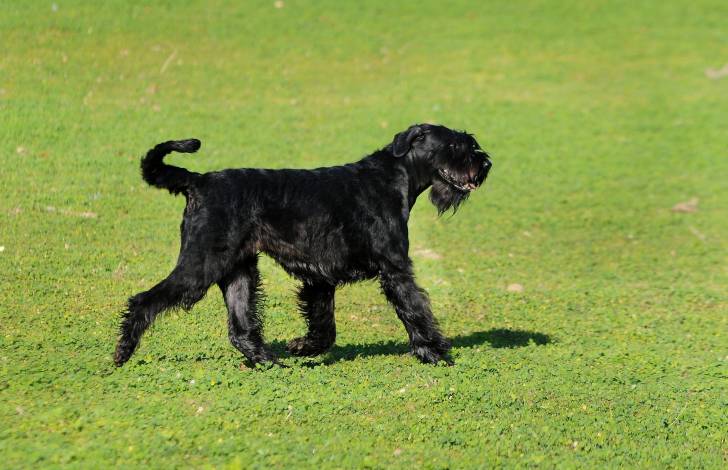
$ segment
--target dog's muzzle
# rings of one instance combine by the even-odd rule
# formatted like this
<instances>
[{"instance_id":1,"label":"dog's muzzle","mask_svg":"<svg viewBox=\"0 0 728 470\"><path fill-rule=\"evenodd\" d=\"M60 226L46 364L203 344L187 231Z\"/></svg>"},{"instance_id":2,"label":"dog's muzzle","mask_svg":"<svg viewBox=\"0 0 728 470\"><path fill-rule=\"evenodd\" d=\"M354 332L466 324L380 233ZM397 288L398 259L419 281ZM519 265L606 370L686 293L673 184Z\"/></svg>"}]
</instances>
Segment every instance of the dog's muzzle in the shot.
<instances>
[{"instance_id":1,"label":"dog's muzzle","mask_svg":"<svg viewBox=\"0 0 728 470\"><path fill-rule=\"evenodd\" d=\"M482 172L483 178L482 176L481 184L483 180L484 181L492 167L492 163L487 157L484 161Z\"/></svg>"},{"instance_id":2,"label":"dog's muzzle","mask_svg":"<svg viewBox=\"0 0 728 470\"><path fill-rule=\"evenodd\" d=\"M492 166L492 162L488 159L485 159L482 167L473 181L460 182L448 169L438 169L439 176L452 187L460 191L466 192L470 192L478 188L485 180Z\"/></svg>"}]
</instances>

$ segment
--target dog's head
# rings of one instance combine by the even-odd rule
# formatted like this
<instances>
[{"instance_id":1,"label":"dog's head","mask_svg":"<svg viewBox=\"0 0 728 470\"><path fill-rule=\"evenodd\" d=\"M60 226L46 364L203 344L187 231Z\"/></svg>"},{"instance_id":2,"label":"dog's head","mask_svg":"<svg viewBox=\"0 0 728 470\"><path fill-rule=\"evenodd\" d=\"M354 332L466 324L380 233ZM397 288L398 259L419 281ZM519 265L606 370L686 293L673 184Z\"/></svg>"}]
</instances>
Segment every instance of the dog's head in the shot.
<instances>
[{"instance_id":1,"label":"dog's head","mask_svg":"<svg viewBox=\"0 0 728 470\"><path fill-rule=\"evenodd\" d=\"M483 150L473 136L465 132L455 131L439 125L421 124L412 126L407 130L396 135L391 145L391 154L398 158L406 157L411 158L414 164L421 168L425 168L424 178L428 179L432 186L429 198L441 214L451 208L455 211L461 203L465 201L471 192L481 186L485 180L492 165L489 155Z\"/></svg>"}]
</instances>

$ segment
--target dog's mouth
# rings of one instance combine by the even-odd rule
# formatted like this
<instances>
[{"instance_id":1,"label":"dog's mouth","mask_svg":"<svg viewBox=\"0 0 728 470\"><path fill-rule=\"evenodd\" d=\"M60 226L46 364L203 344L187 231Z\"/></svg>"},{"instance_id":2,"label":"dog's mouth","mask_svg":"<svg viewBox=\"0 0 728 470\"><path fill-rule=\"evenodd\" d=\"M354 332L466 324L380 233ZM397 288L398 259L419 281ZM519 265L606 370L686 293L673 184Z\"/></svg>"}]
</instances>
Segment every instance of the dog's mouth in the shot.
<instances>
[{"instance_id":1,"label":"dog's mouth","mask_svg":"<svg viewBox=\"0 0 728 470\"><path fill-rule=\"evenodd\" d=\"M445 169L438 169L438 173L441 178L449 185L455 189L464 192L470 192L478 188L479 184L474 181L470 181L462 182L457 179L449 170Z\"/></svg>"},{"instance_id":2,"label":"dog's mouth","mask_svg":"<svg viewBox=\"0 0 728 470\"><path fill-rule=\"evenodd\" d=\"M453 188L459 191L468 193L477 189L483 184L492 165L489 160L485 160L484 165L474 174L470 174L471 178L464 180L459 178L446 168L438 169L438 174L440 178Z\"/></svg>"}]
</instances>

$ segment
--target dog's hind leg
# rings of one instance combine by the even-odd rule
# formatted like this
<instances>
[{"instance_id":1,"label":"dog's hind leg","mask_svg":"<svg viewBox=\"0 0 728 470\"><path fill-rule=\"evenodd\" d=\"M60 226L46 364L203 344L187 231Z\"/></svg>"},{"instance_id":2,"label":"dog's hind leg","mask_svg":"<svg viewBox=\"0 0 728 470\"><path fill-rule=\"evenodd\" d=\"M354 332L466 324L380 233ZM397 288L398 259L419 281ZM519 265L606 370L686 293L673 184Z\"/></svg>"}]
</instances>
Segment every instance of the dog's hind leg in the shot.
<instances>
[{"instance_id":1,"label":"dog's hind leg","mask_svg":"<svg viewBox=\"0 0 728 470\"><path fill-rule=\"evenodd\" d=\"M380 272L380 284L385 295L396 311L397 315L404 325L409 337L409 342L412 354L425 363L436 363L442 360L450 364L451 360L447 356L450 346L449 342L443 337L438 328L437 322L432 313L427 295L416 283L410 269L391 269Z\"/></svg>"},{"instance_id":2,"label":"dog's hind leg","mask_svg":"<svg viewBox=\"0 0 728 470\"><path fill-rule=\"evenodd\" d=\"M233 346L237 349L254 365L260 363L275 363L277 358L265 347L262 332L262 323L258 310L262 295L260 288L260 280L257 265L257 256L252 256L237 264L233 270L218 283L223 295L228 311L228 324L229 338Z\"/></svg>"},{"instance_id":3,"label":"dog's hind leg","mask_svg":"<svg viewBox=\"0 0 728 470\"><path fill-rule=\"evenodd\" d=\"M159 314L168 309L179 307L190 308L203 297L212 282L206 282L204 276L197 275L198 268L193 268L191 263L179 263L168 277L149 290L135 295L128 300L128 309L124 312L120 330L120 337L117 344L114 359L116 365L121 366L129 359L134 352L143 334Z\"/></svg>"},{"instance_id":4,"label":"dog's hind leg","mask_svg":"<svg viewBox=\"0 0 728 470\"><path fill-rule=\"evenodd\" d=\"M329 349L335 343L336 331L334 313L334 304L335 286L329 284L319 283L312 284L304 283L298 294L301 312L308 325L308 331L305 336L293 339L288 343L287 348L291 354L299 356L313 356L321 354Z\"/></svg>"}]
</instances>

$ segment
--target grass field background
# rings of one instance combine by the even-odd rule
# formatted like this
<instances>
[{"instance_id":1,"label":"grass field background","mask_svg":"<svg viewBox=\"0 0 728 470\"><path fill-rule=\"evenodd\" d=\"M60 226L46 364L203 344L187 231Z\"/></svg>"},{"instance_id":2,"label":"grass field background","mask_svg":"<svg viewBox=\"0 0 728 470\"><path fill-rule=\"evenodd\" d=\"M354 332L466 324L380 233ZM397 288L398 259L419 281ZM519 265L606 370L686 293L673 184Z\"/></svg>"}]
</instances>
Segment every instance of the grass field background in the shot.
<instances>
[{"instance_id":1,"label":"grass field background","mask_svg":"<svg viewBox=\"0 0 728 470\"><path fill-rule=\"evenodd\" d=\"M0 1L0 467L77 466L384 467L459 468L522 465L578 467L725 467L728 456L728 240L728 78L715 71L728 62L728 4L723 1L463 2L414 1L92 2ZM241 356L227 343L225 307L216 288L190 312L170 313L149 331L135 357L121 370L111 365L118 318L127 297L160 281L174 267L183 200L146 186L139 177L138 157L159 141L196 136L204 142L200 154L169 159L196 171L245 166L304 168L350 162L388 143L395 133L416 122L436 122L473 132L495 159L489 182L453 217L440 217L423 197L409 222L415 270L447 335L453 339L455 367L426 367L407 355L406 334L374 282L345 287L337 291L338 344L325 356L308 360L283 357L290 369L240 370ZM266 335L276 351L306 328L295 310L295 282L265 258ZM677 213L670 208L695 197L697 210Z\"/></svg>"}]
</instances>

